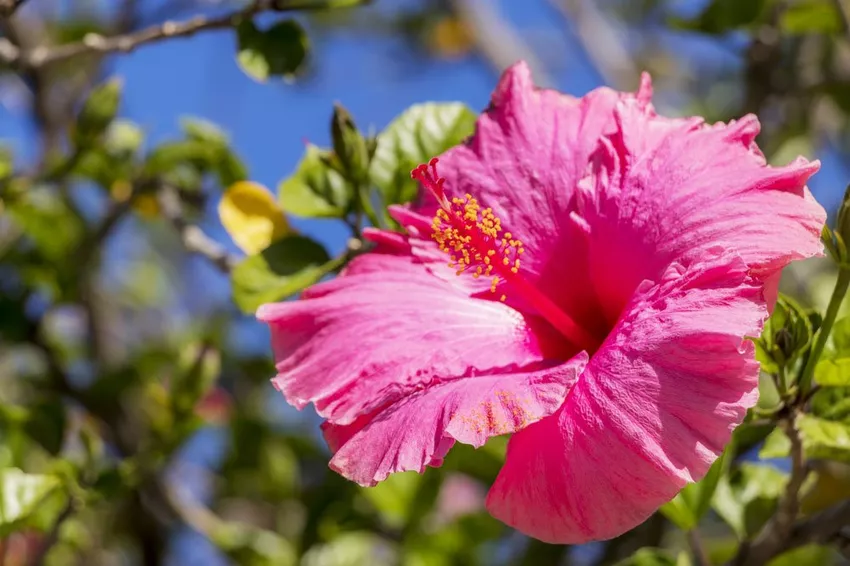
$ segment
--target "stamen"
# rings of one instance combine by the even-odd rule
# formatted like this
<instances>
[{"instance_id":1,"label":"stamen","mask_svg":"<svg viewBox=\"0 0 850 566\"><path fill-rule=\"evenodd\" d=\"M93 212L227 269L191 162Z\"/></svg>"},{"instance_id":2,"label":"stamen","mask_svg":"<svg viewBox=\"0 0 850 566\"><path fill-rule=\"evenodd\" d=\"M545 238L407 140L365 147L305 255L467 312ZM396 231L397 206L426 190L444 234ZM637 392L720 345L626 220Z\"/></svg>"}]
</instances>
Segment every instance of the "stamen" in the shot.
<instances>
[{"instance_id":1,"label":"stamen","mask_svg":"<svg viewBox=\"0 0 850 566\"><path fill-rule=\"evenodd\" d=\"M524 279L520 273L521 264L520 257L525 251L523 243L510 232L503 232L500 219L494 214L491 208L482 208L476 199L470 194L449 199L444 192L445 178L439 176L437 169L438 158L432 158L429 163L420 165L411 172L411 177L417 180L434 195L440 207L437 211L432 222L432 236L440 250L448 254L450 258L449 267L456 269L457 276L471 270L473 278L491 277L490 292L495 293L502 281L521 295L545 318L567 338L577 346L593 352L600 342L581 327L547 297ZM508 297L501 293L500 300L505 301Z\"/></svg>"}]
</instances>

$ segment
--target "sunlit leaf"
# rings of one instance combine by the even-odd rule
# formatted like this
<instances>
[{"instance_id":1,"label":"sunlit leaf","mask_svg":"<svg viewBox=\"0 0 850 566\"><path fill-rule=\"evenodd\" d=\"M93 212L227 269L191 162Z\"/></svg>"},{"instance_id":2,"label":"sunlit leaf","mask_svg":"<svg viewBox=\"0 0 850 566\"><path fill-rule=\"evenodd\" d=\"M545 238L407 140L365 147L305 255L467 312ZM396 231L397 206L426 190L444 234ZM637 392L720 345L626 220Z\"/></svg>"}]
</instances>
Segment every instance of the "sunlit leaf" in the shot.
<instances>
[{"instance_id":1,"label":"sunlit leaf","mask_svg":"<svg viewBox=\"0 0 850 566\"><path fill-rule=\"evenodd\" d=\"M378 136L378 144L371 166L370 173L372 180L380 190L386 205L412 201L417 193L417 183L409 176L412 169L449 149L473 133L476 115L462 103L426 103L412 106L390 123Z\"/></svg>"},{"instance_id":2,"label":"sunlit leaf","mask_svg":"<svg viewBox=\"0 0 850 566\"><path fill-rule=\"evenodd\" d=\"M784 553L768 562L767 566L831 566L835 563L834 553L829 547L810 544Z\"/></svg>"},{"instance_id":3,"label":"sunlit leaf","mask_svg":"<svg viewBox=\"0 0 850 566\"><path fill-rule=\"evenodd\" d=\"M234 268L232 275L233 296L236 303L244 312L253 313L261 304L282 300L299 292L320 279L336 266L321 245L306 237L290 235L273 243L260 253L246 258Z\"/></svg>"},{"instance_id":4,"label":"sunlit leaf","mask_svg":"<svg viewBox=\"0 0 850 566\"><path fill-rule=\"evenodd\" d=\"M225 132L215 124L206 120L190 117L182 117L181 122L182 128L186 134L187 139L204 143L213 151L211 167L217 175L222 186L226 187L248 178L248 169L231 148L229 138Z\"/></svg>"},{"instance_id":5,"label":"sunlit leaf","mask_svg":"<svg viewBox=\"0 0 850 566\"><path fill-rule=\"evenodd\" d=\"M661 512L670 520L680 528L687 531L692 529L698 525L703 516L707 513L711 506L711 501L721 476L724 472L726 467L727 453L725 452L714 463L701 481L690 484L681 490L674 499L660 508Z\"/></svg>"},{"instance_id":6,"label":"sunlit leaf","mask_svg":"<svg viewBox=\"0 0 850 566\"><path fill-rule=\"evenodd\" d=\"M11 148L6 145L0 144L0 180L6 179L13 174L14 168L14 156Z\"/></svg>"},{"instance_id":7,"label":"sunlit leaf","mask_svg":"<svg viewBox=\"0 0 850 566\"><path fill-rule=\"evenodd\" d=\"M835 357L845 357L845 353L850 358L850 318L846 317L838 320L834 323L830 336L830 340Z\"/></svg>"},{"instance_id":8,"label":"sunlit leaf","mask_svg":"<svg viewBox=\"0 0 850 566\"><path fill-rule=\"evenodd\" d=\"M212 529L208 535L218 548L236 564L247 566L294 566L297 562L294 550L291 543L276 533L245 524L221 522Z\"/></svg>"},{"instance_id":9,"label":"sunlit leaf","mask_svg":"<svg viewBox=\"0 0 850 566\"><path fill-rule=\"evenodd\" d=\"M270 77L291 75L297 72L306 59L309 43L306 34L301 26L293 20L283 20L264 30L258 29L251 20L245 20L237 28L238 49L237 60L243 71L252 78L260 82L266 82Z\"/></svg>"},{"instance_id":10,"label":"sunlit leaf","mask_svg":"<svg viewBox=\"0 0 850 566\"><path fill-rule=\"evenodd\" d=\"M787 482L787 476L772 466L743 463L729 474L720 477L712 502L712 508L732 529L742 539L757 532L774 511L777 499L782 493Z\"/></svg>"},{"instance_id":11,"label":"sunlit leaf","mask_svg":"<svg viewBox=\"0 0 850 566\"><path fill-rule=\"evenodd\" d=\"M21 227L24 232L44 257L56 262L67 258L71 250L75 249L83 235L84 228L79 218L58 199L47 193L38 192L29 194L31 198L19 200L6 206L6 209L17 225Z\"/></svg>"},{"instance_id":12,"label":"sunlit leaf","mask_svg":"<svg viewBox=\"0 0 850 566\"><path fill-rule=\"evenodd\" d=\"M325 544L318 545L310 549L304 556L301 566L361 566L365 565L374 566L392 566L398 563L396 559L396 551L388 542L372 533L366 532L353 532L341 534Z\"/></svg>"},{"instance_id":13,"label":"sunlit leaf","mask_svg":"<svg viewBox=\"0 0 850 566\"><path fill-rule=\"evenodd\" d=\"M281 182L278 189L281 207L287 212L298 216L309 217L341 217L349 210L354 191L353 187L335 170L323 160L328 154L312 144L307 146L306 152L297 169L291 176Z\"/></svg>"},{"instance_id":14,"label":"sunlit leaf","mask_svg":"<svg viewBox=\"0 0 850 566\"><path fill-rule=\"evenodd\" d=\"M280 239L290 231L288 223L273 194L260 184L246 181L241 181L231 186L223 195L218 206L218 214L223 226L233 240L246 254L253 255L265 249L273 242Z\"/></svg>"},{"instance_id":15,"label":"sunlit leaf","mask_svg":"<svg viewBox=\"0 0 850 566\"><path fill-rule=\"evenodd\" d=\"M783 458L789 455L791 447L791 443L784 431L777 427L769 434L759 452L759 458L764 459L779 458Z\"/></svg>"},{"instance_id":16,"label":"sunlit leaf","mask_svg":"<svg viewBox=\"0 0 850 566\"><path fill-rule=\"evenodd\" d=\"M97 137L104 133L118 112L123 86L122 80L112 79L95 87L85 101L78 114L73 134L75 143L80 146L87 146L94 142Z\"/></svg>"},{"instance_id":17,"label":"sunlit leaf","mask_svg":"<svg viewBox=\"0 0 850 566\"><path fill-rule=\"evenodd\" d=\"M823 458L846 462L850 462L850 424L825 420L811 415L801 414L795 421L795 425L799 431L805 454L807 458Z\"/></svg>"},{"instance_id":18,"label":"sunlit leaf","mask_svg":"<svg viewBox=\"0 0 850 566\"><path fill-rule=\"evenodd\" d=\"M846 387L850 386L850 358L840 358L835 360L825 359L821 359L817 364L815 368L814 379L817 384L824 387Z\"/></svg>"},{"instance_id":19,"label":"sunlit leaf","mask_svg":"<svg viewBox=\"0 0 850 566\"><path fill-rule=\"evenodd\" d=\"M783 31L789 34L836 34L841 32L841 15L833 0L807 0L792 3L782 10L780 20L780 26Z\"/></svg>"},{"instance_id":20,"label":"sunlit leaf","mask_svg":"<svg viewBox=\"0 0 850 566\"><path fill-rule=\"evenodd\" d=\"M56 507L56 496L62 496L62 483L57 477L49 475L28 474L16 468L8 468L0 471L0 536L5 536L16 530L27 527L46 528L52 519L53 511Z\"/></svg>"},{"instance_id":21,"label":"sunlit leaf","mask_svg":"<svg viewBox=\"0 0 850 566\"><path fill-rule=\"evenodd\" d=\"M361 490L363 495L377 510L386 524L391 527L398 528L404 525L409 516L410 508L423 478L420 474L413 472L391 474L385 481L372 488L365 488Z\"/></svg>"}]
</instances>

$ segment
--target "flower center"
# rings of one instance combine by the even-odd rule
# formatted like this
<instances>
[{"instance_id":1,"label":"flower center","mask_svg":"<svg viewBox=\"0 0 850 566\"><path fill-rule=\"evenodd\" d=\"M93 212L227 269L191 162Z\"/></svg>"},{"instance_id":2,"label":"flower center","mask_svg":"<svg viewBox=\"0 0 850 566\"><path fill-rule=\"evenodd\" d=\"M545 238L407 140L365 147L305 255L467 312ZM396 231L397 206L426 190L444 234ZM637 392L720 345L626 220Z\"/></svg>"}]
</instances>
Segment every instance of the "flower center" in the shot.
<instances>
[{"instance_id":1,"label":"flower center","mask_svg":"<svg viewBox=\"0 0 850 566\"><path fill-rule=\"evenodd\" d=\"M429 163L420 165L411 172L411 177L417 180L434 195L440 207L435 215L432 225L432 236L441 250L450 256L449 267L455 268L458 276L469 271L474 278L491 277L490 292L495 293L499 285L504 282L510 290L523 297L543 317L574 345L591 352L595 351L601 342L579 325L552 301L524 278L520 272L521 262L520 257L525 251L523 243L509 232L503 231L500 220L490 208L482 208L473 195L467 194L463 198L446 196L444 189L445 178L439 176L437 170L438 158L432 158ZM500 300L505 301L508 295L500 294Z\"/></svg>"}]
</instances>

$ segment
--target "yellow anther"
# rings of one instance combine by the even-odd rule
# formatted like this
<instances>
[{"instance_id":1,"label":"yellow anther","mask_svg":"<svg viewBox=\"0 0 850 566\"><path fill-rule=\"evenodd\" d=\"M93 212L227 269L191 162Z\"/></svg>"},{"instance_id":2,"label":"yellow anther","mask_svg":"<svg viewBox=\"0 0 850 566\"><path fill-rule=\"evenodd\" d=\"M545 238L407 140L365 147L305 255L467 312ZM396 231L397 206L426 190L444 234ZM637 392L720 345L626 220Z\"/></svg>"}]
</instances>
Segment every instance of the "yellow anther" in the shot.
<instances>
[{"instance_id":1,"label":"yellow anther","mask_svg":"<svg viewBox=\"0 0 850 566\"><path fill-rule=\"evenodd\" d=\"M442 207L436 213L432 222L432 237L439 249L449 255L451 261L448 265L459 275L470 269L474 278L491 277L491 291L494 292L501 282L519 273L520 264L517 256L524 251L521 242L513 238L512 234L508 232L502 233L501 221L489 207L482 209L477 200L470 194L465 194L463 198L455 197L443 201ZM507 296L502 294L500 300L505 301ZM493 261L498 256L501 260Z\"/></svg>"},{"instance_id":2,"label":"yellow anther","mask_svg":"<svg viewBox=\"0 0 850 566\"><path fill-rule=\"evenodd\" d=\"M506 295L504 294L502 294L500 298L501 303L506 301Z\"/></svg>"}]
</instances>

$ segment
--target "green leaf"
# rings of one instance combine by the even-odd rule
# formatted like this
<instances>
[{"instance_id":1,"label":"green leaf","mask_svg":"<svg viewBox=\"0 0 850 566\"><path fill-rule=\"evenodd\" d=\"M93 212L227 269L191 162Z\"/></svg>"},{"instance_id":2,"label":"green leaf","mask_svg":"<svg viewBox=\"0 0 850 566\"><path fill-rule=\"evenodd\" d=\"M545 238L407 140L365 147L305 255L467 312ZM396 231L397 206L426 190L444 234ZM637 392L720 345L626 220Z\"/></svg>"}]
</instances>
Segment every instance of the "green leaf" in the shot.
<instances>
[{"instance_id":1,"label":"green leaf","mask_svg":"<svg viewBox=\"0 0 850 566\"><path fill-rule=\"evenodd\" d=\"M228 187L236 182L248 179L248 172L247 168L238 156L232 151L229 136L215 124L206 120L189 117L183 117L180 122L188 140L201 142L209 146L213 151L212 160L210 165L217 175L222 187Z\"/></svg>"},{"instance_id":2,"label":"green leaf","mask_svg":"<svg viewBox=\"0 0 850 566\"><path fill-rule=\"evenodd\" d=\"M783 31L789 34L837 34L841 32L841 16L833 0L811 0L803 2L794 2L781 11L780 26Z\"/></svg>"},{"instance_id":3,"label":"green leaf","mask_svg":"<svg viewBox=\"0 0 850 566\"><path fill-rule=\"evenodd\" d=\"M119 119L112 122L107 130L104 145L109 154L121 158L128 158L135 154L141 147L144 141L144 134L138 125L128 120L123 120Z\"/></svg>"},{"instance_id":4,"label":"green leaf","mask_svg":"<svg viewBox=\"0 0 850 566\"><path fill-rule=\"evenodd\" d=\"M276 241L259 254L248 257L235 267L232 274L233 293L236 304L245 312L253 313L261 304L283 300L295 294L316 282L337 266L338 260L331 261L326 251L321 245L306 237L292 235Z\"/></svg>"},{"instance_id":5,"label":"green leaf","mask_svg":"<svg viewBox=\"0 0 850 566\"><path fill-rule=\"evenodd\" d=\"M238 45L237 61L242 70L250 77L260 82L265 82L271 77L292 75L297 72L306 59L309 46L309 41L302 27L293 20L280 21L267 30L259 30L251 20L245 20L236 28Z\"/></svg>"},{"instance_id":6,"label":"green leaf","mask_svg":"<svg viewBox=\"0 0 850 566\"><path fill-rule=\"evenodd\" d=\"M170 173L181 165L189 165L203 172L211 169L218 153L217 147L200 140L190 139L163 143L155 147L148 156L144 168L144 173L149 176L156 176Z\"/></svg>"},{"instance_id":7,"label":"green leaf","mask_svg":"<svg viewBox=\"0 0 850 566\"><path fill-rule=\"evenodd\" d=\"M790 453L791 443L784 431L777 427L769 434L759 452L759 459L786 458Z\"/></svg>"},{"instance_id":8,"label":"green leaf","mask_svg":"<svg viewBox=\"0 0 850 566\"><path fill-rule=\"evenodd\" d=\"M424 476L414 472L394 473L375 487L367 488L361 488L362 495L372 504L379 513L384 523L389 527L397 529L405 525L409 517L410 510Z\"/></svg>"},{"instance_id":9,"label":"green leaf","mask_svg":"<svg viewBox=\"0 0 850 566\"><path fill-rule=\"evenodd\" d=\"M11 217L45 258L54 262L67 259L72 250L76 248L83 236L84 228L80 220L59 200L44 192L33 191L27 194L27 200L18 200L7 205L6 209Z\"/></svg>"},{"instance_id":10,"label":"green leaf","mask_svg":"<svg viewBox=\"0 0 850 566\"><path fill-rule=\"evenodd\" d=\"M208 535L213 543L236 564L247 566L294 566L297 562L294 550L291 543L276 533L244 524L232 522L221 522L214 527Z\"/></svg>"},{"instance_id":11,"label":"green leaf","mask_svg":"<svg viewBox=\"0 0 850 566\"><path fill-rule=\"evenodd\" d=\"M850 356L850 317L845 317L835 322L830 335L830 339L832 347L835 353L835 357L841 357Z\"/></svg>"},{"instance_id":12,"label":"green leaf","mask_svg":"<svg viewBox=\"0 0 850 566\"><path fill-rule=\"evenodd\" d=\"M10 533L20 529L30 527L44 529L50 525L52 511L56 508L55 501L63 492L61 481L56 476L46 475L27 474L16 468L8 468L0 471L0 537L5 537Z\"/></svg>"},{"instance_id":13,"label":"green leaf","mask_svg":"<svg viewBox=\"0 0 850 566\"><path fill-rule=\"evenodd\" d=\"M664 549L648 548L641 548L630 557L616 563L616 566L678 566L679 563L676 557L670 552Z\"/></svg>"},{"instance_id":14,"label":"green leaf","mask_svg":"<svg viewBox=\"0 0 850 566\"><path fill-rule=\"evenodd\" d=\"M375 534L367 532L348 532L335 537L326 544L316 545L305 554L301 562L302 566L389 566L397 564L394 549L383 539Z\"/></svg>"},{"instance_id":15,"label":"green leaf","mask_svg":"<svg viewBox=\"0 0 850 566\"><path fill-rule=\"evenodd\" d=\"M370 175L374 184L380 189L385 205L408 202L414 199L418 191L417 183L410 176L411 170L420 164L424 163L462 141L474 131L475 114L461 103L426 103L412 106L390 123L377 139L377 148L371 164Z\"/></svg>"},{"instance_id":16,"label":"green leaf","mask_svg":"<svg viewBox=\"0 0 850 566\"><path fill-rule=\"evenodd\" d=\"M123 85L119 79L112 79L95 87L86 100L77 116L76 125L73 133L75 142L79 146L87 146L92 144L107 128L117 114L120 102Z\"/></svg>"},{"instance_id":17,"label":"green leaf","mask_svg":"<svg viewBox=\"0 0 850 566\"><path fill-rule=\"evenodd\" d=\"M733 530L742 539L755 534L772 514L787 481L787 476L772 466L744 463L730 474L721 476L712 503L712 508Z\"/></svg>"},{"instance_id":18,"label":"green leaf","mask_svg":"<svg viewBox=\"0 0 850 566\"><path fill-rule=\"evenodd\" d=\"M836 421L842 421L850 424L850 396L848 391L844 390L841 397L828 403L823 407L818 407L818 409L812 411L817 415L827 420ZM825 393L825 391L819 391L816 397L820 397L819 393ZM815 404L813 399L813 406Z\"/></svg>"},{"instance_id":19,"label":"green leaf","mask_svg":"<svg viewBox=\"0 0 850 566\"><path fill-rule=\"evenodd\" d=\"M61 449L64 441L66 420L66 412L64 404L58 399L49 397L29 407L28 417L24 425L24 432L51 454L55 456Z\"/></svg>"},{"instance_id":20,"label":"green leaf","mask_svg":"<svg viewBox=\"0 0 850 566\"><path fill-rule=\"evenodd\" d=\"M671 22L672 27L697 31L709 34L721 34L738 29L755 25L763 19L767 12L769 0L712 0L696 18L687 20L675 19Z\"/></svg>"},{"instance_id":21,"label":"green leaf","mask_svg":"<svg viewBox=\"0 0 850 566\"><path fill-rule=\"evenodd\" d=\"M800 547L782 554L768 562L766 566L831 566L836 563L834 551L830 547L812 544Z\"/></svg>"},{"instance_id":22,"label":"green leaf","mask_svg":"<svg viewBox=\"0 0 850 566\"><path fill-rule=\"evenodd\" d=\"M4 144L0 146L0 180L9 178L14 173L14 156L10 147Z\"/></svg>"},{"instance_id":23,"label":"green leaf","mask_svg":"<svg viewBox=\"0 0 850 566\"><path fill-rule=\"evenodd\" d=\"M727 452L725 452L716 460L702 480L698 482L690 484L681 490L673 500L662 506L660 510L664 515L681 529L687 531L695 528L711 506L711 501L721 476L726 471Z\"/></svg>"},{"instance_id":24,"label":"green leaf","mask_svg":"<svg viewBox=\"0 0 850 566\"><path fill-rule=\"evenodd\" d=\"M846 387L850 386L850 358L842 358L834 360L822 359L816 364L814 378L816 383L824 387Z\"/></svg>"},{"instance_id":25,"label":"green leaf","mask_svg":"<svg viewBox=\"0 0 850 566\"><path fill-rule=\"evenodd\" d=\"M800 435L806 457L810 459L823 458L850 463L850 425L840 422L829 421L810 415L803 414L796 417L795 424Z\"/></svg>"},{"instance_id":26,"label":"green leaf","mask_svg":"<svg viewBox=\"0 0 850 566\"><path fill-rule=\"evenodd\" d=\"M199 118L189 116L185 116L180 119L180 124L187 138L220 146L227 146L230 142L229 136L217 125L210 121Z\"/></svg>"},{"instance_id":27,"label":"green leaf","mask_svg":"<svg viewBox=\"0 0 850 566\"><path fill-rule=\"evenodd\" d=\"M772 315L765 324L761 337L755 341L756 347L756 356L765 372L774 374L778 372L780 366L790 367L801 358L810 346L813 330L810 314L793 300L786 296L780 295Z\"/></svg>"},{"instance_id":28,"label":"green leaf","mask_svg":"<svg viewBox=\"0 0 850 566\"><path fill-rule=\"evenodd\" d=\"M181 352L178 369L172 382L170 399L173 412L180 418L190 414L200 399L210 391L220 374L221 362L219 351L208 344L193 343Z\"/></svg>"},{"instance_id":29,"label":"green leaf","mask_svg":"<svg viewBox=\"0 0 850 566\"><path fill-rule=\"evenodd\" d=\"M280 183L278 189L281 206L284 211L301 217L329 217L336 218L344 216L350 209L354 188L343 178L341 174L327 164L328 153L311 144L307 146L306 152L294 174Z\"/></svg>"}]
</instances>

